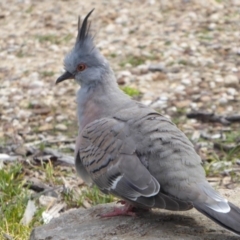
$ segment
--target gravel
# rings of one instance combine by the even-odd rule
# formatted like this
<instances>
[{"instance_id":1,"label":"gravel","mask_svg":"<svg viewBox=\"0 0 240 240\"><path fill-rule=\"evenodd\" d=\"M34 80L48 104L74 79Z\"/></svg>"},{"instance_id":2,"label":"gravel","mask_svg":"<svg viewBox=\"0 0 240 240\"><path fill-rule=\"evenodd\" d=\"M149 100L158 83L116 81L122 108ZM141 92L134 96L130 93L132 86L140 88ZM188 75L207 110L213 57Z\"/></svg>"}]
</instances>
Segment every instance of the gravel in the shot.
<instances>
[{"instance_id":1,"label":"gravel","mask_svg":"<svg viewBox=\"0 0 240 240\"><path fill-rule=\"evenodd\" d=\"M33 136L30 141L42 139L48 134L58 135L67 130L70 137L76 136L76 113L75 93L78 87L73 81L67 81L55 87L55 80L63 71L63 58L73 45L75 40L78 14L84 17L93 7L95 11L91 17L93 29L97 46L110 62L116 74L119 84L139 89L142 94L141 101L158 109L164 114L172 116L181 108L186 112L197 110L213 111L218 114L228 114L239 113L240 105L240 53L239 41L240 37L240 1L191 0L157 1L152 0L130 1L113 0L107 1L58 1L54 3L46 0L2 0L0 4L1 11L0 16L0 56L2 60L0 68L0 77L1 81L0 92L0 140L17 143L28 142L29 135ZM195 126L192 122L188 120L187 125Z\"/></svg>"}]
</instances>

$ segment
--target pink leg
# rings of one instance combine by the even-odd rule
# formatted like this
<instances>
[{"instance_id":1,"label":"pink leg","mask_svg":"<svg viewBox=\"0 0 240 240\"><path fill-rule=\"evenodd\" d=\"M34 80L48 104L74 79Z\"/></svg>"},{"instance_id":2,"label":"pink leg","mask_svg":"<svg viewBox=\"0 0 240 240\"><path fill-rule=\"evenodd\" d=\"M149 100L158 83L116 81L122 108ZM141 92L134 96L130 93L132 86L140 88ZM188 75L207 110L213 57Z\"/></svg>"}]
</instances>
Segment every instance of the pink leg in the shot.
<instances>
[{"instance_id":1,"label":"pink leg","mask_svg":"<svg viewBox=\"0 0 240 240\"><path fill-rule=\"evenodd\" d=\"M100 214L101 217L110 217L126 215L129 216L136 216L135 212L133 212L133 208L135 208L130 204L124 201L120 201L120 203L124 205L123 207L119 208L115 207L113 211L105 214Z\"/></svg>"}]
</instances>

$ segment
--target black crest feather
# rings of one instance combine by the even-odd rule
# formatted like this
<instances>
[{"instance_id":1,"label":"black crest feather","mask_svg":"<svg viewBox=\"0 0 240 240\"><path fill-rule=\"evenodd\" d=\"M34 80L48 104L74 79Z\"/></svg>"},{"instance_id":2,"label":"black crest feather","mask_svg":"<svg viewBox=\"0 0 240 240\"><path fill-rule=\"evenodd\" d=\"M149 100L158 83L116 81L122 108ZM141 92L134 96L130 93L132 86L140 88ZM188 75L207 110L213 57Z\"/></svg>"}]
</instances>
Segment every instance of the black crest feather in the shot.
<instances>
[{"instance_id":1,"label":"black crest feather","mask_svg":"<svg viewBox=\"0 0 240 240\"><path fill-rule=\"evenodd\" d=\"M78 31L77 42L81 43L85 42L84 41L88 36L89 35L90 23L88 23L88 19L90 15L91 15L94 10L93 8L87 15L84 19L82 23L81 25L81 23L80 16L78 19Z\"/></svg>"}]
</instances>

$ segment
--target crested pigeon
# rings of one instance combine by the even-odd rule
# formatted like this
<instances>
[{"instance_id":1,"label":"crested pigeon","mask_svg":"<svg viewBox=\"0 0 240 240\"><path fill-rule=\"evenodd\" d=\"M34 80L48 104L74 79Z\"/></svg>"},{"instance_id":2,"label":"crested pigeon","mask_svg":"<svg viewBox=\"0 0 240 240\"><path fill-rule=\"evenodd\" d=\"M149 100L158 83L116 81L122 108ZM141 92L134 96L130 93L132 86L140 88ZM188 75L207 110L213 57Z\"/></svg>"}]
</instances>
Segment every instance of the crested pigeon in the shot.
<instances>
[{"instance_id":1,"label":"crested pigeon","mask_svg":"<svg viewBox=\"0 0 240 240\"><path fill-rule=\"evenodd\" d=\"M69 79L74 79L81 87L77 94L77 110L79 126L79 131L76 143L75 156L75 165L78 173L87 184L95 183L101 191L106 194L110 193L122 199L125 206L120 209L116 209L111 213L105 216L124 215L133 215L133 207L146 209L155 208L160 208L175 211L182 211L194 208L228 230L240 235L240 209L216 192L206 179L200 156L196 153L192 144L185 135L167 118L147 106L133 100L119 89L115 76L108 62L94 44L88 19L93 10L87 14L82 23L78 19L78 34L74 47L66 56L64 61L65 73L58 78L56 83Z\"/></svg>"}]
</instances>

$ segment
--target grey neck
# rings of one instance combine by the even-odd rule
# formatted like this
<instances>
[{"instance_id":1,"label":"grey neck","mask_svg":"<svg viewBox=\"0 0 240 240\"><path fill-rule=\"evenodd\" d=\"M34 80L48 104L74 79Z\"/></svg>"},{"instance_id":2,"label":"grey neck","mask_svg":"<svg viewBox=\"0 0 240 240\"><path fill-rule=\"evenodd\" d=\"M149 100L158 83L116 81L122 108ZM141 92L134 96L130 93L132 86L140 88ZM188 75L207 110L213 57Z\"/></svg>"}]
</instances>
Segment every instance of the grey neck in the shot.
<instances>
[{"instance_id":1,"label":"grey neck","mask_svg":"<svg viewBox=\"0 0 240 240\"><path fill-rule=\"evenodd\" d=\"M103 80L94 85L86 86L81 87L77 94L78 114L78 118L79 124L81 128L85 127L88 123L100 118L112 116L121 109L121 106L131 104L131 99L124 93L120 90L117 83L114 75L112 71L110 71L104 76Z\"/></svg>"}]
</instances>

